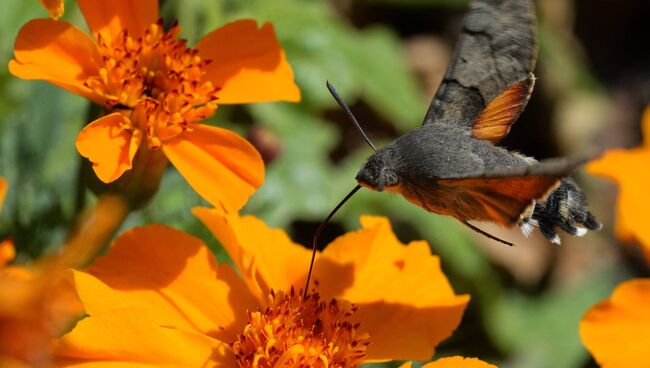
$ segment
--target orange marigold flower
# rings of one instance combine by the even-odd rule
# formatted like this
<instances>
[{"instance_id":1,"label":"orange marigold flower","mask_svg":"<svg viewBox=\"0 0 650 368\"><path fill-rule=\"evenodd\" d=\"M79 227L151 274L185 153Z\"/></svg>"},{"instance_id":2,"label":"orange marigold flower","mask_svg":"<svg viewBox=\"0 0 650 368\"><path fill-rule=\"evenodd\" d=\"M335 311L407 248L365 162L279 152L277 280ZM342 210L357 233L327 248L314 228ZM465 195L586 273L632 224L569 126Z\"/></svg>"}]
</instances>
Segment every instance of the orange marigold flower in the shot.
<instances>
[{"instance_id":1,"label":"orange marigold flower","mask_svg":"<svg viewBox=\"0 0 650 368\"><path fill-rule=\"evenodd\" d=\"M57 19L63 15L64 11L64 1L62 0L39 0L40 2L45 8L53 19Z\"/></svg>"},{"instance_id":2,"label":"orange marigold flower","mask_svg":"<svg viewBox=\"0 0 650 368\"><path fill-rule=\"evenodd\" d=\"M109 252L84 271L75 271L74 276L78 292L88 316L58 342L56 352L60 365L90 364L102 362L156 366L290 367L300 365L318 367L355 367L362 362L395 359L429 359L435 347L457 327L469 297L455 295L441 270L438 258L432 255L426 242L414 242L406 246L396 239L386 218L362 217L362 230L341 236L317 257L314 290L304 300L297 290L304 285L310 252L291 241L283 231L270 228L252 216L241 217L216 210L196 209L196 213L214 233L229 253L241 276L227 264L217 265L212 254L200 240L171 228L155 225L130 230L116 239Z\"/></svg>"},{"instance_id":3,"label":"orange marigold flower","mask_svg":"<svg viewBox=\"0 0 650 368\"><path fill-rule=\"evenodd\" d=\"M648 366L647 349L650 344L650 278L629 280L617 286L610 298L591 308L583 318L580 324L580 336L583 343L603 368L639 368ZM617 205L616 231L619 238L627 242L639 242L649 264L650 262L650 216L647 211L650 201L650 196L646 190L650 185L650 171L646 169L650 164L650 106L643 112L642 127L644 142L642 146L627 150L621 149L609 150L604 157L588 165L587 170L592 173L602 175L616 181L619 186L619 193Z\"/></svg>"},{"instance_id":4,"label":"orange marigold flower","mask_svg":"<svg viewBox=\"0 0 650 368\"><path fill-rule=\"evenodd\" d=\"M650 278L629 280L619 285L608 300L602 302L589 310L580 323L580 336L583 343L603 368L640 368L648 366L648 347L650 343Z\"/></svg>"},{"instance_id":5,"label":"orange marigold flower","mask_svg":"<svg viewBox=\"0 0 650 368\"><path fill-rule=\"evenodd\" d=\"M37 263L30 266L0 265L0 367L17 367L21 366L46 367L51 365L52 337L59 335L67 328L70 321L82 313L82 309L68 275L43 263ZM8 257L14 254L12 241L5 241L0 244L0 252L5 256L4 261L11 261Z\"/></svg>"},{"instance_id":6,"label":"orange marigold flower","mask_svg":"<svg viewBox=\"0 0 650 368\"><path fill-rule=\"evenodd\" d=\"M214 114L218 104L247 103L271 101L297 101L301 98L290 67L270 23L258 28L255 21L245 20L230 23L206 35L192 49L177 37L181 29L176 24L166 31L158 20L158 0L78 0L79 6L94 37L90 37L68 22L46 19L29 21L20 31L14 49L15 58L9 64L10 73L21 78L45 80L104 106L111 113L89 124L79 135L76 143L79 153L90 160L99 179L106 183L115 181L132 168L137 153L149 160L164 164L156 155L168 158L195 190L212 204L231 212L242 208L249 196L263 183L264 167L260 155L248 141L227 130L197 123Z\"/></svg>"},{"instance_id":7,"label":"orange marigold flower","mask_svg":"<svg viewBox=\"0 0 650 368\"><path fill-rule=\"evenodd\" d=\"M617 207L616 232L620 239L629 242L640 242L648 263L650 262L650 214L647 210L650 206L650 194L648 190L650 186L650 141L650 107L645 110L642 120L642 127L644 138L644 144L639 147L627 150L621 149L611 149L601 159L591 162L587 167L588 172L595 174L602 175L615 181L619 187L619 193Z\"/></svg>"}]
</instances>

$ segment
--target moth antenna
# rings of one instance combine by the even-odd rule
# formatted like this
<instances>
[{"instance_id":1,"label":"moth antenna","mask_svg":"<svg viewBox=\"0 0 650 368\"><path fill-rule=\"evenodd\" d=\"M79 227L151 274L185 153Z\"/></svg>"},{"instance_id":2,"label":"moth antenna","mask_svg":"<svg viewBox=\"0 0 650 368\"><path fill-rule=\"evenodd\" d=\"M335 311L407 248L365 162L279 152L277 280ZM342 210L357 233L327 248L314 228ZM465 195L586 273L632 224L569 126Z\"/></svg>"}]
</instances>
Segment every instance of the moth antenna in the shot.
<instances>
[{"instance_id":1,"label":"moth antenna","mask_svg":"<svg viewBox=\"0 0 650 368\"><path fill-rule=\"evenodd\" d=\"M348 193L330 213L326 218L319 226L316 231L314 235L312 246L312 254L308 274L304 290L303 296L303 300L306 299L311 276L313 269L317 247L317 244L321 234L325 227L329 222L336 212L362 187L358 185Z\"/></svg>"},{"instance_id":2,"label":"moth antenna","mask_svg":"<svg viewBox=\"0 0 650 368\"><path fill-rule=\"evenodd\" d=\"M473 225L466 221L463 221L464 224L471 229L478 233L491 239L509 246L514 246L514 244L510 242L506 241L488 233L485 231Z\"/></svg>"},{"instance_id":3,"label":"moth antenna","mask_svg":"<svg viewBox=\"0 0 650 368\"><path fill-rule=\"evenodd\" d=\"M327 87L331 94L350 119L361 134L365 140L374 151L378 151L374 145L366 134L353 114L347 105L343 100L337 91L329 81L326 82Z\"/></svg>"}]
</instances>

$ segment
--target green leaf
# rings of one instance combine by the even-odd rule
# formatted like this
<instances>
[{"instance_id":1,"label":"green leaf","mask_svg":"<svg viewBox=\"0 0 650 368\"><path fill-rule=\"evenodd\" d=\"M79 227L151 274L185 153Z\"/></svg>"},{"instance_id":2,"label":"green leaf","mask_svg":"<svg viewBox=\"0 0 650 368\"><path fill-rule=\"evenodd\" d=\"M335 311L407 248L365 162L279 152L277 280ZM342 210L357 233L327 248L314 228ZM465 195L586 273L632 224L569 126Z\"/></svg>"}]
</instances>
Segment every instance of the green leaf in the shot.
<instances>
[{"instance_id":1,"label":"green leaf","mask_svg":"<svg viewBox=\"0 0 650 368\"><path fill-rule=\"evenodd\" d=\"M609 295L616 282L623 277L620 271L613 269L597 271L583 277L580 283L569 285L561 285L533 299L514 292L502 294L488 310L486 320L490 331L498 344L506 349L515 365L533 368L551 367L564 368L578 367L583 365L588 356L579 339L579 322L588 308Z\"/></svg>"},{"instance_id":2,"label":"green leaf","mask_svg":"<svg viewBox=\"0 0 650 368\"><path fill-rule=\"evenodd\" d=\"M336 143L338 138L333 127L326 122L300 110L289 104L262 104L253 106L251 110L256 119L263 122L280 137L282 143L281 154L267 170L266 181L263 187L256 192L245 209L260 216L273 225L286 225L294 218L316 218L326 211L331 205L332 192L336 185L328 158L328 152Z\"/></svg>"},{"instance_id":3,"label":"green leaf","mask_svg":"<svg viewBox=\"0 0 650 368\"><path fill-rule=\"evenodd\" d=\"M345 55L360 83L359 89L364 98L373 108L391 121L400 131L408 131L420 125L426 111L425 101L414 80L413 76L407 69L397 38L392 32L382 28L373 28L364 31L354 37L354 42L341 42L341 50Z\"/></svg>"}]
</instances>

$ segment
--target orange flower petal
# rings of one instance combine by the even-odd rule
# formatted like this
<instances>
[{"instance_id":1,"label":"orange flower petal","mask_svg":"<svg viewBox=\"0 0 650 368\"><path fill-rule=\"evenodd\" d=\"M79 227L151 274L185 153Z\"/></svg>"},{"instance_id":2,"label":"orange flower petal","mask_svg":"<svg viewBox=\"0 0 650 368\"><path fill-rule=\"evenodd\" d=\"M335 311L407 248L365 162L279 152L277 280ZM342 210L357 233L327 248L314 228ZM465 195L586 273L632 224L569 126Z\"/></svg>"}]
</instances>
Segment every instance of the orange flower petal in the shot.
<instances>
[{"instance_id":1,"label":"orange flower petal","mask_svg":"<svg viewBox=\"0 0 650 368\"><path fill-rule=\"evenodd\" d=\"M192 130L187 131L171 140L165 142L162 147L163 151L167 157L197 193L213 205L218 207L222 207L229 212L236 212L244 205L250 196L264 182L264 165L260 155L257 151L247 140L228 130L201 124L194 124Z\"/></svg>"},{"instance_id":2,"label":"orange flower petal","mask_svg":"<svg viewBox=\"0 0 650 368\"><path fill-rule=\"evenodd\" d=\"M227 215L217 209L193 208L193 213L210 229L224 247L242 275L248 286L256 295L260 301L264 301L271 289L289 291L293 285L297 288L302 288L301 280L305 277L310 258L310 252L300 246L292 242L284 231L270 228L260 220L252 216Z\"/></svg>"},{"instance_id":3,"label":"orange flower petal","mask_svg":"<svg viewBox=\"0 0 650 368\"><path fill-rule=\"evenodd\" d=\"M0 367L9 368L32 368L27 364L11 357L5 356L0 356Z\"/></svg>"},{"instance_id":4,"label":"orange flower petal","mask_svg":"<svg viewBox=\"0 0 650 368\"><path fill-rule=\"evenodd\" d=\"M2 177L0 177L0 211L1 211L8 188L8 183L6 179Z\"/></svg>"},{"instance_id":5,"label":"orange flower petal","mask_svg":"<svg viewBox=\"0 0 650 368\"><path fill-rule=\"evenodd\" d=\"M496 366L485 362L480 360L476 358L467 358L459 356L453 356L439 359L435 361L422 365L421 368L496 368ZM411 362L405 362L399 368L411 368L412 364Z\"/></svg>"},{"instance_id":6,"label":"orange flower petal","mask_svg":"<svg viewBox=\"0 0 650 368\"><path fill-rule=\"evenodd\" d=\"M84 314L84 310L75 288L73 275L70 270L61 271L57 270L55 271L51 270L46 274L42 274L39 276L47 278L46 291L41 294L46 295L46 318L48 326L50 330L50 336L59 336L64 332L68 331L71 326L72 321L74 321Z\"/></svg>"},{"instance_id":7,"label":"orange flower petal","mask_svg":"<svg viewBox=\"0 0 650 368\"><path fill-rule=\"evenodd\" d=\"M50 360L52 336L59 336L64 327L68 328L73 320L83 312L78 301L76 294L65 274L57 269L52 267L51 258L41 260L32 267L10 266L0 267L0 367L5 367L6 362L2 361L2 357L10 356L32 366L42 366Z\"/></svg>"},{"instance_id":8,"label":"orange flower petal","mask_svg":"<svg viewBox=\"0 0 650 368\"><path fill-rule=\"evenodd\" d=\"M590 163L586 168L590 173L604 176L616 182L619 186L619 194L617 206L617 219L616 230L619 237L625 241L639 241L643 247L648 262L650 263L650 229L647 225L650 221L650 213L646 210L650 205L650 196L647 190L650 185L650 170L644 169L650 166L650 107L644 112L643 123L643 128L645 139L644 146L628 150L618 149L609 150L603 157Z\"/></svg>"},{"instance_id":9,"label":"orange flower petal","mask_svg":"<svg viewBox=\"0 0 650 368\"><path fill-rule=\"evenodd\" d=\"M80 30L69 23L50 19L36 19L27 23L20 31L16 39L14 50L14 59L9 62L9 70L15 76L23 79L34 80L44 80L76 94L83 96L98 103L103 103L102 98L94 94L84 84L88 77L98 74L98 64L102 59L93 40Z\"/></svg>"},{"instance_id":10,"label":"orange flower petal","mask_svg":"<svg viewBox=\"0 0 650 368\"><path fill-rule=\"evenodd\" d=\"M45 8L49 13L52 18L56 20L57 19L63 15L64 11L64 1L62 0L39 0L40 2Z\"/></svg>"},{"instance_id":11,"label":"orange flower petal","mask_svg":"<svg viewBox=\"0 0 650 368\"><path fill-rule=\"evenodd\" d=\"M213 61L206 69L207 77L214 85L222 88L218 95L220 103L246 103L276 101L288 101L295 102L300 100L300 92L294 81L293 73L287 61L283 50L278 42L272 25L267 23L258 29L256 21L252 20L241 20L226 25L211 32L201 39L196 46L201 57Z\"/></svg>"},{"instance_id":12,"label":"orange flower petal","mask_svg":"<svg viewBox=\"0 0 650 368\"><path fill-rule=\"evenodd\" d=\"M431 255L429 245L423 241L416 241L405 246L394 236L387 218L366 216L361 218L362 230L339 237L324 250L317 265L314 279L324 297L335 296L349 300L360 307L354 318L361 323L359 331L370 333L372 343L368 348L368 359L378 360L387 359L407 359L426 360L433 355L435 346L451 334L459 324L469 299L468 295L456 296L440 267L439 258ZM350 272L328 270L327 261L332 265L346 265L348 269L354 270L354 278L350 277Z\"/></svg>"},{"instance_id":13,"label":"orange flower petal","mask_svg":"<svg viewBox=\"0 0 650 368\"><path fill-rule=\"evenodd\" d=\"M57 343L55 351L57 358L57 366L111 367L234 367L234 362L226 344L213 339L207 336L160 325L148 315L148 310L137 308L124 308L89 317L79 322L73 331L63 336Z\"/></svg>"},{"instance_id":14,"label":"orange flower petal","mask_svg":"<svg viewBox=\"0 0 650 368\"><path fill-rule=\"evenodd\" d=\"M489 364L476 358L467 358L459 356L453 356L439 359L433 362L428 363L421 366L421 368L496 368L496 365ZM411 368L412 364L411 362L406 362L399 367L402 368Z\"/></svg>"},{"instance_id":15,"label":"orange flower petal","mask_svg":"<svg viewBox=\"0 0 650 368\"><path fill-rule=\"evenodd\" d=\"M650 279L636 279L624 282L617 287L609 300L605 301L590 309L584 317L580 324L580 336L582 341L598 363L604 368L626 367L624 368L647 367L648 363L648 346L650 346L650 312L648 308L650 304Z\"/></svg>"},{"instance_id":16,"label":"orange flower petal","mask_svg":"<svg viewBox=\"0 0 650 368\"><path fill-rule=\"evenodd\" d=\"M4 240L0 242L0 269L6 265L7 263L12 261L15 257L15 249L12 240Z\"/></svg>"},{"instance_id":17,"label":"orange flower petal","mask_svg":"<svg viewBox=\"0 0 650 368\"><path fill-rule=\"evenodd\" d=\"M220 265L218 273L215 258L200 240L174 229L158 225L151 225L126 232L116 240L107 254L101 257L85 272L75 272L75 280L78 292L87 313L93 316L117 309L131 307L145 307L147 316L161 326L172 326L179 329L208 335L224 341L233 341L247 321L246 310L253 310L256 305L255 300L231 268Z\"/></svg>"},{"instance_id":18,"label":"orange flower petal","mask_svg":"<svg viewBox=\"0 0 650 368\"><path fill-rule=\"evenodd\" d=\"M96 120L84 128L79 134L76 141L76 146L81 156L88 158L93 164L93 168L99 179L105 183L109 183L117 179L127 170L131 169L132 165L132 161L137 151L141 141L141 134L137 130L133 132L123 129L122 125L128 124L128 119L119 113L113 113Z\"/></svg>"},{"instance_id":19,"label":"orange flower petal","mask_svg":"<svg viewBox=\"0 0 650 368\"><path fill-rule=\"evenodd\" d=\"M480 360L476 358L468 358L457 356L452 357L442 358L430 363L425 364L420 368L497 368L496 366L485 362Z\"/></svg>"},{"instance_id":20,"label":"orange flower petal","mask_svg":"<svg viewBox=\"0 0 650 368\"><path fill-rule=\"evenodd\" d=\"M77 2L84 16L89 27L94 34L100 33L109 40L113 39L126 29L131 37L136 38L142 36L147 28L158 20L158 0L113 0L109 1L103 0L78 0Z\"/></svg>"}]
</instances>

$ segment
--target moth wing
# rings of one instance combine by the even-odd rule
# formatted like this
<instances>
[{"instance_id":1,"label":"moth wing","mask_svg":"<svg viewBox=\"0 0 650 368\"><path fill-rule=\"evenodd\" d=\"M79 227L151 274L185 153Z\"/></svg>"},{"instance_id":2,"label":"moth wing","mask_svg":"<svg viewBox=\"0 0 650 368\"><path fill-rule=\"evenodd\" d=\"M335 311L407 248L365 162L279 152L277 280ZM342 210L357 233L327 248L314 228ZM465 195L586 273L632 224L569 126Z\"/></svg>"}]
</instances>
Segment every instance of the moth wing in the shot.
<instances>
[{"instance_id":1,"label":"moth wing","mask_svg":"<svg viewBox=\"0 0 650 368\"><path fill-rule=\"evenodd\" d=\"M484 177L457 179L440 179L439 184L445 187L444 191L456 193L457 202L456 206L461 219L468 220L488 221L497 223L504 226L511 226L519 222L521 217L534 202L535 200L543 198L560 182L561 176L529 176L525 177L489 178Z\"/></svg>"},{"instance_id":2,"label":"moth wing","mask_svg":"<svg viewBox=\"0 0 650 368\"><path fill-rule=\"evenodd\" d=\"M534 69L537 51L536 24L532 0L474 0L471 4L469 13L466 18L453 55L444 78L429 107L423 125L448 124L464 124L469 131L481 112L504 91L521 81L528 79ZM529 99L525 98L519 112Z\"/></svg>"},{"instance_id":3,"label":"moth wing","mask_svg":"<svg viewBox=\"0 0 650 368\"><path fill-rule=\"evenodd\" d=\"M528 166L514 167L490 171L465 177L439 179L437 183L441 193L449 193L454 199L455 217L465 220L490 221L505 226L511 226L519 222L523 216L536 201L544 198L555 189L561 179L567 176L578 166L586 162L585 158L572 160L562 159L547 160Z\"/></svg>"},{"instance_id":4,"label":"moth wing","mask_svg":"<svg viewBox=\"0 0 650 368\"><path fill-rule=\"evenodd\" d=\"M507 135L511 127L515 122L527 104L533 89L535 79L532 74L526 79L518 82L508 88L495 98L478 116L473 122L471 130L474 138L486 140L497 143Z\"/></svg>"}]
</instances>

